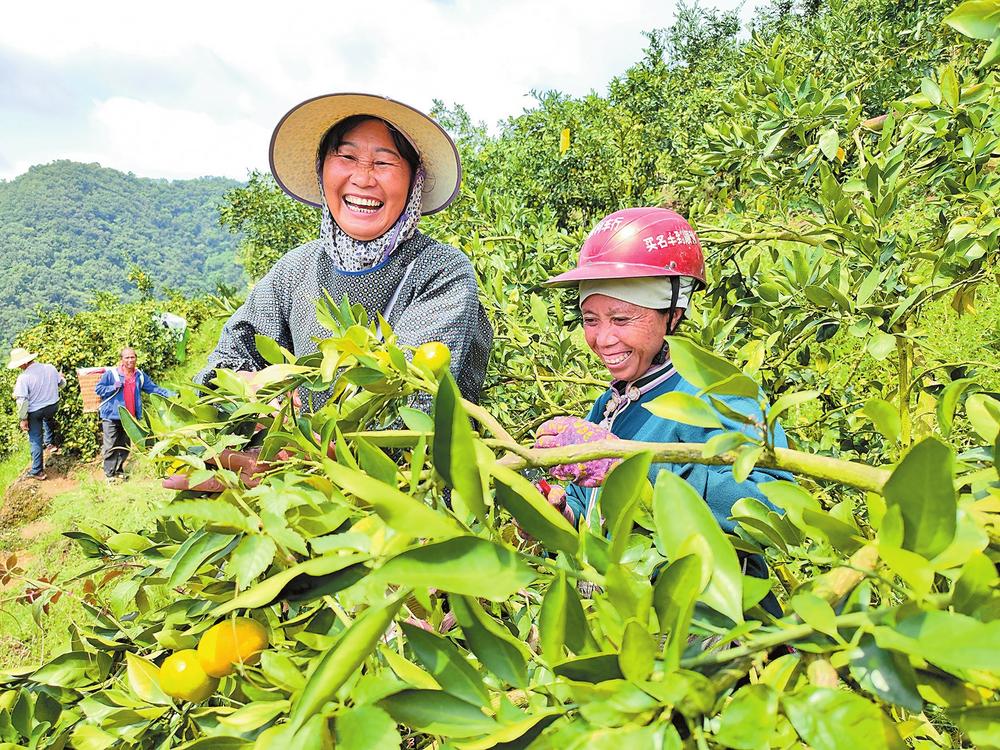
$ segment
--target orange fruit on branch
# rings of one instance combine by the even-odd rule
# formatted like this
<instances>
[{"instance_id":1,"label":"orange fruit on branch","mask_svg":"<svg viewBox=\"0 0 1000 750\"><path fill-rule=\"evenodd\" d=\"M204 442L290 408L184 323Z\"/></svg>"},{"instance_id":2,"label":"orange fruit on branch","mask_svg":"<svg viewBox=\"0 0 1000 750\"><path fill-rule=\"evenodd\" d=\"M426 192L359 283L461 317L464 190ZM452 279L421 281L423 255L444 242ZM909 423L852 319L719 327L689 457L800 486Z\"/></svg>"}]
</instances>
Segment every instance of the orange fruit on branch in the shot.
<instances>
[{"instance_id":1,"label":"orange fruit on branch","mask_svg":"<svg viewBox=\"0 0 1000 750\"><path fill-rule=\"evenodd\" d=\"M214 693L220 681L207 675L200 663L197 652L193 649L185 649L172 654L165 659L159 670L159 684L164 693L173 698L196 703L204 700Z\"/></svg>"},{"instance_id":2,"label":"orange fruit on branch","mask_svg":"<svg viewBox=\"0 0 1000 750\"><path fill-rule=\"evenodd\" d=\"M250 618L233 618L217 624L204 633L198 644L197 651L201 666L207 674L213 677L222 677L232 674L238 664L253 665L259 661L261 652L268 647L268 633L264 626Z\"/></svg>"},{"instance_id":3,"label":"orange fruit on branch","mask_svg":"<svg viewBox=\"0 0 1000 750\"><path fill-rule=\"evenodd\" d=\"M446 345L438 341L432 341L420 345L414 353L413 364L419 368L428 370L439 378L448 368L451 361L451 353Z\"/></svg>"}]
</instances>

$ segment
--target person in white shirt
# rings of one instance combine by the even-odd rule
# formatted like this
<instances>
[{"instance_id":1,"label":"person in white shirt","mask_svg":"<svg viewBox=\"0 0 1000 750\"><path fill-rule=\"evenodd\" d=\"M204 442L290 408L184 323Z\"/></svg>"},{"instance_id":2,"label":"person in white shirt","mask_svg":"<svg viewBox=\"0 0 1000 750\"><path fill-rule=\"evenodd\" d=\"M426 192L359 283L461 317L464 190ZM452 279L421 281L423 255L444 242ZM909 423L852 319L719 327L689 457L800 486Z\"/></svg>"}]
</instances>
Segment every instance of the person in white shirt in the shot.
<instances>
[{"instance_id":1,"label":"person in white shirt","mask_svg":"<svg viewBox=\"0 0 1000 750\"><path fill-rule=\"evenodd\" d=\"M17 406L21 429L28 433L32 463L28 476L37 480L45 480L44 467L44 449L53 445L52 419L58 406L60 387L65 384L65 379L53 365L36 362L37 355L23 348L13 348L10 353L8 368L22 370L15 383L13 393Z\"/></svg>"}]
</instances>

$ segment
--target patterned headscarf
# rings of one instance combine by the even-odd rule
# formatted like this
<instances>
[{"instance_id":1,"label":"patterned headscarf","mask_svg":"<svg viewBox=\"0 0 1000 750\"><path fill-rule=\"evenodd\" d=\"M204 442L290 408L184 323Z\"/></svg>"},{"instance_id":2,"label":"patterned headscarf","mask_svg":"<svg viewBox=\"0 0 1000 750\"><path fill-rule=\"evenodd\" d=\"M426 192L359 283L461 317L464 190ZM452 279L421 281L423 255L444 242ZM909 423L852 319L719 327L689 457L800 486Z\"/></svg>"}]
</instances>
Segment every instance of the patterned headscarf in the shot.
<instances>
[{"instance_id":1,"label":"patterned headscarf","mask_svg":"<svg viewBox=\"0 0 1000 750\"><path fill-rule=\"evenodd\" d=\"M354 239L341 229L333 218L327 203L322 184L322 171L320 162L317 171L322 199L322 219L319 240L338 268L350 272L366 270L387 259L398 246L413 236L420 218L425 171L422 165L418 166L405 207L394 225L381 236L368 241Z\"/></svg>"}]
</instances>

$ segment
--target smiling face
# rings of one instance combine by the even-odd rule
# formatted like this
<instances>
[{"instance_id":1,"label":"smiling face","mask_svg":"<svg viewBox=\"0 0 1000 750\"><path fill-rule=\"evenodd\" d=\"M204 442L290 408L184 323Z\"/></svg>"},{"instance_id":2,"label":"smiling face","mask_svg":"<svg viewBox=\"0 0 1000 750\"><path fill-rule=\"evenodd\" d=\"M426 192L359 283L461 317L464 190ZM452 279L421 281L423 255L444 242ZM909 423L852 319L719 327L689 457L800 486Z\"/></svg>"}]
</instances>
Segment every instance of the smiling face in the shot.
<instances>
[{"instance_id":1,"label":"smiling face","mask_svg":"<svg viewBox=\"0 0 1000 750\"><path fill-rule=\"evenodd\" d=\"M129 373L133 372L136 368L137 357L136 353L133 349L127 348L121 351L121 369L126 372Z\"/></svg>"},{"instance_id":2,"label":"smiling face","mask_svg":"<svg viewBox=\"0 0 1000 750\"><path fill-rule=\"evenodd\" d=\"M336 150L325 157L322 170L322 180L325 197L333 217L342 230L354 239L366 241L379 237L393 226L405 207L413 172L410 166L399 152L386 125L378 120L367 120L346 132Z\"/></svg>"},{"instance_id":3,"label":"smiling face","mask_svg":"<svg viewBox=\"0 0 1000 750\"><path fill-rule=\"evenodd\" d=\"M615 380L632 381L644 374L650 367L653 359L662 348L667 328L667 314L600 294L593 294L585 299L581 306L583 317L584 333L588 346L598 355Z\"/></svg>"}]
</instances>

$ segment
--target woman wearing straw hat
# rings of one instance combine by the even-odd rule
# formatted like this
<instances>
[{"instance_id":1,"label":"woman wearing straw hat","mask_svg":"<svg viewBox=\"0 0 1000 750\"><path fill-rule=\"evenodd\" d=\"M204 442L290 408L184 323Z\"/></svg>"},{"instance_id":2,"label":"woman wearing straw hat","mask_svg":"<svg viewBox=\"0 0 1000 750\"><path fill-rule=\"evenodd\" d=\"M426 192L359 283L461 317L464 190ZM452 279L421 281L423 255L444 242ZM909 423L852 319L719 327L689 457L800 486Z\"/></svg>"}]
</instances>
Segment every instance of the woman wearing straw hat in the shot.
<instances>
[{"instance_id":1,"label":"woman wearing straw hat","mask_svg":"<svg viewBox=\"0 0 1000 750\"><path fill-rule=\"evenodd\" d=\"M32 464L27 476L37 480L45 480L44 467L44 453L46 446L53 446L52 420L58 407L59 390L65 383L65 379L53 365L36 362L37 355L23 348L13 348L10 353L8 369L21 369L12 392L17 405L21 429L28 433Z\"/></svg>"},{"instance_id":2,"label":"woman wearing straw hat","mask_svg":"<svg viewBox=\"0 0 1000 750\"><path fill-rule=\"evenodd\" d=\"M374 95L341 93L315 97L296 106L281 119L273 133L270 149L271 168L276 181L292 198L323 209L319 238L287 253L254 288L243 305L230 317L199 381L209 381L216 367L253 372L268 365L255 347L254 334L264 334L299 356L317 351L316 341L330 334L317 320L315 302L327 293L337 302L346 294L352 304L362 304L372 321L380 313L392 327L401 346L417 346L428 341L442 341L451 351L451 368L464 397L476 400L483 382L493 333L478 296L478 287L471 261L458 249L435 241L417 231L419 216L443 210L458 194L461 172L457 150L448 134L428 116L400 102ZM312 408L321 406L328 394L314 394Z\"/></svg>"}]
</instances>

